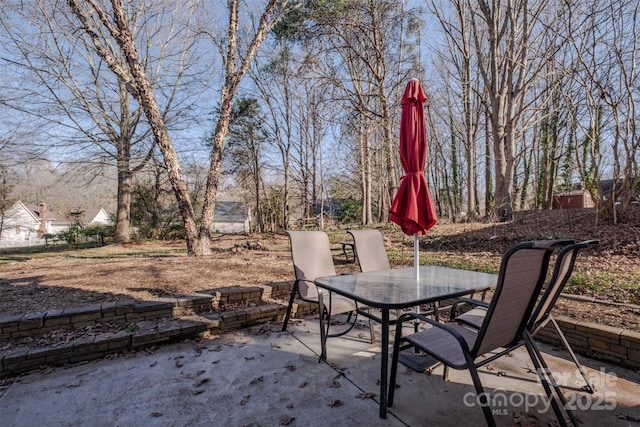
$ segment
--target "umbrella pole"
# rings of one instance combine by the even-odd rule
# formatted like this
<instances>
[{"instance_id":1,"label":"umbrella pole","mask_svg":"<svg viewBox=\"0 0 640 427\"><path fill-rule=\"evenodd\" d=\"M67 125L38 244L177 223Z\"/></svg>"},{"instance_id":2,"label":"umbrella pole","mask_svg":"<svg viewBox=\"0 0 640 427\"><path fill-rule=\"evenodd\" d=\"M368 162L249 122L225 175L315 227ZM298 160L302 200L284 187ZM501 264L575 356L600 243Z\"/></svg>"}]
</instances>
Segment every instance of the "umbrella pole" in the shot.
<instances>
[{"instance_id":1,"label":"umbrella pole","mask_svg":"<svg viewBox=\"0 0 640 427\"><path fill-rule=\"evenodd\" d=\"M435 366L438 362L437 360L430 356L421 352L417 347L413 347L413 349L407 349L399 354L399 360L401 363L417 372L426 372ZM419 273L419 268L420 264L419 259L419 243L418 234L414 232L414 271L417 285L419 289L419 282L420 278ZM414 319L414 332L418 332L419 328L419 319ZM415 313L420 314L420 307L419 305L414 308Z\"/></svg>"},{"instance_id":2,"label":"umbrella pole","mask_svg":"<svg viewBox=\"0 0 640 427\"><path fill-rule=\"evenodd\" d=\"M418 234L414 232L414 268L415 276L416 280L419 280L419 241Z\"/></svg>"},{"instance_id":3,"label":"umbrella pole","mask_svg":"<svg viewBox=\"0 0 640 427\"><path fill-rule=\"evenodd\" d=\"M419 281L420 277L419 272L419 263L420 265L419 256L419 238L417 233L414 233L413 237L415 238L413 243L414 247L414 272L418 289L419 287ZM419 320L415 318L414 323L414 332L418 332L419 326ZM420 312L420 306L416 306L415 311L418 315Z\"/></svg>"}]
</instances>

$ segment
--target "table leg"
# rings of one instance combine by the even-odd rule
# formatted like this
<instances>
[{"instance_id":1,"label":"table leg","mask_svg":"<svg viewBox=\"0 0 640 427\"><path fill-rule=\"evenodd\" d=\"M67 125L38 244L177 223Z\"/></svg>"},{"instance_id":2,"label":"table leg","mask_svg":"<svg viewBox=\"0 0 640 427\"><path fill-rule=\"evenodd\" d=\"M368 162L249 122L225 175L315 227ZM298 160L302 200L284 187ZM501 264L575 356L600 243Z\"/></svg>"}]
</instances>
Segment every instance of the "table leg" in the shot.
<instances>
[{"instance_id":1,"label":"table leg","mask_svg":"<svg viewBox=\"0 0 640 427\"><path fill-rule=\"evenodd\" d=\"M381 351L381 367L380 390L380 412L379 417L386 420L387 406L387 394L388 372L389 338L389 309L382 309L382 328Z\"/></svg>"},{"instance_id":2,"label":"table leg","mask_svg":"<svg viewBox=\"0 0 640 427\"><path fill-rule=\"evenodd\" d=\"M323 295L324 293L322 288L318 287L317 290L318 294L319 314L320 331L321 339L321 352L320 356L319 361L326 360L326 348L327 332L325 330L322 317L323 317L324 307ZM330 322L330 319L327 320Z\"/></svg>"}]
</instances>

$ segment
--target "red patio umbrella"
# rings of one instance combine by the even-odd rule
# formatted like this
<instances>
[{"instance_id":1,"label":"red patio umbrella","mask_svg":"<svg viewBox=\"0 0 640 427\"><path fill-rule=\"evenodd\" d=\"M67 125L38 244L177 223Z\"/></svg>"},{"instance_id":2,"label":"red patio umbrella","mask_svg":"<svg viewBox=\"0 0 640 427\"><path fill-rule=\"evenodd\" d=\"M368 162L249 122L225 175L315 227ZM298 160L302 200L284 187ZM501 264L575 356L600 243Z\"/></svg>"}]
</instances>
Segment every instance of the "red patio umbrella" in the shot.
<instances>
[{"instance_id":1,"label":"red patio umbrella","mask_svg":"<svg viewBox=\"0 0 640 427\"><path fill-rule=\"evenodd\" d=\"M412 79L407 83L401 103L402 107L399 148L402 165L405 172L390 209L390 220L400 225L405 234L414 236L414 265L418 274L419 259L418 254L418 236L424 235L437 221L435 210L433 206L424 174L425 170L427 146L426 129L424 114L424 103L426 99L420 83L417 79Z\"/></svg>"},{"instance_id":2,"label":"red patio umbrella","mask_svg":"<svg viewBox=\"0 0 640 427\"><path fill-rule=\"evenodd\" d=\"M407 84L401 102L402 108L399 145L401 161L405 173L390 209L390 219L399 225L405 234L414 236L414 266L416 280L419 280L419 245L418 236L423 235L436 223L436 214L430 197L426 180L424 175L426 162L427 143L424 113L424 103L426 99L420 83L417 79L412 79ZM435 359L417 352L406 351L399 355L399 360L407 366L418 372L423 372L425 368L434 364ZM417 319L414 326L417 332L418 326ZM419 312L418 306L415 312Z\"/></svg>"}]
</instances>

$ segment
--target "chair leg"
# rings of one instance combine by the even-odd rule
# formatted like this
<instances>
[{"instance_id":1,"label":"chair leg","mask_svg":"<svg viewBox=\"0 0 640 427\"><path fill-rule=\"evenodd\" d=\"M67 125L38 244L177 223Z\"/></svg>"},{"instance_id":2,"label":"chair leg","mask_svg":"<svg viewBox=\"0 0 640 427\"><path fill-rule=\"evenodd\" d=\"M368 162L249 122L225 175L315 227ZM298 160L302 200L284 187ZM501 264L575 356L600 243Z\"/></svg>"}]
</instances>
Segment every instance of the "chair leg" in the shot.
<instances>
[{"instance_id":1,"label":"chair leg","mask_svg":"<svg viewBox=\"0 0 640 427\"><path fill-rule=\"evenodd\" d=\"M331 296L331 292L328 292L328 304L324 304L324 295L322 290L318 289L319 318L320 320L321 344L321 354L318 362L320 362L327 359L326 352L326 342L328 338L343 336L352 330L357 322L358 316L357 311L349 312L347 319L348 326L346 329L339 332L330 334L329 331L331 324L331 307L332 303ZM353 321L349 321L353 315Z\"/></svg>"},{"instance_id":2,"label":"chair leg","mask_svg":"<svg viewBox=\"0 0 640 427\"><path fill-rule=\"evenodd\" d=\"M573 425L578 427L581 423L572 410L568 409L567 402L543 357L538 348L536 347L531 335L525 332L524 336L525 346L534 365L538 377L550 401L555 414L561 427L567 426L565 419L549 385L549 382L560 402L569 416Z\"/></svg>"},{"instance_id":3,"label":"chair leg","mask_svg":"<svg viewBox=\"0 0 640 427\"><path fill-rule=\"evenodd\" d=\"M567 340L565 336L562 332L559 326L553 317L554 316L549 315L548 320L551 321L564 346L569 353L572 359L583 378L586 384L587 390L592 395L595 391L595 387L591 383L588 378L576 356Z\"/></svg>"},{"instance_id":4,"label":"chair leg","mask_svg":"<svg viewBox=\"0 0 640 427\"><path fill-rule=\"evenodd\" d=\"M375 336L374 323L373 319L369 319L370 338L370 342L371 344L375 344Z\"/></svg>"},{"instance_id":5,"label":"chair leg","mask_svg":"<svg viewBox=\"0 0 640 427\"><path fill-rule=\"evenodd\" d=\"M450 380L449 373L449 368L447 365L443 365L443 379L444 381L448 381Z\"/></svg>"},{"instance_id":6,"label":"chair leg","mask_svg":"<svg viewBox=\"0 0 640 427\"><path fill-rule=\"evenodd\" d=\"M472 360L468 360L467 363L469 371L471 375L475 390L480 402L483 413L487 426L492 427L497 426L493 417L492 410L487 396L481 383L477 369Z\"/></svg>"},{"instance_id":7,"label":"chair leg","mask_svg":"<svg viewBox=\"0 0 640 427\"><path fill-rule=\"evenodd\" d=\"M326 313L327 323L327 337L339 337L344 335L351 331L355 326L357 322L358 316L357 312L349 312L346 322L350 325L346 329L336 333L328 334L330 320L330 316ZM353 317L353 321L350 321L351 317ZM326 305L325 310L326 312Z\"/></svg>"},{"instance_id":8,"label":"chair leg","mask_svg":"<svg viewBox=\"0 0 640 427\"><path fill-rule=\"evenodd\" d=\"M298 291L298 284L297 280L294 284L294 285L293 289L291 293L288 305L283 324L282 331L286 331L287 326L290 318L292 308L295 297Z\"/></svg>"}]
</instances>

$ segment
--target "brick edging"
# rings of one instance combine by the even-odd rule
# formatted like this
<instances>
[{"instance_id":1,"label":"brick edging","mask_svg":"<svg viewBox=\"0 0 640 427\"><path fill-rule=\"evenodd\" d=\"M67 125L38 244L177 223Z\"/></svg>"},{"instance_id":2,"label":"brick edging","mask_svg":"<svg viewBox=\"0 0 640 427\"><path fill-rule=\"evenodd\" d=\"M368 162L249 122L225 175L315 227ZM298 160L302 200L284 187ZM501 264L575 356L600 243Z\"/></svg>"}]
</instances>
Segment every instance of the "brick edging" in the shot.
<instances>
[{"instance_id":1,"label":"brick edging","mask_svg":"<svg viewBox=\"0 0 640 427\"><path fill-rule=\"evenodd\" d=\"M18 349L0 354L0 378L9 377L48 366L57 366L100 358L110 354L125 352L164 343L177 341L190 337L221 333L271 321L278 321L284 316L287 302L293 287L293 282L280 282L257 287L233 287L217 289L210 293L203 293L180 297L138 302L130 300L80 307L19 315L0 318L0 341L24 338L62 329L76 329L99 322L109 322L122 325L123 330L78 338L62 345ZM300 302L294 305L292 313L303 316L317 311L313 304ZM235 304L245 304L244 308L229 310L224 309ZM129 330L128 325L135 329Z\"/></svg>"},{"instance_id":2,"label":"brick edging","mask_svg":"<svg viewBox=\"0 0 640 427\"><path fill-rule=\"evenodd\" d=\"M640 368L640 333L632 330L582 321L578 319L562 316L554 317L574 352L588 357L601 360L622 366L635 369ZM562 345L561 341L555 330L554 326L550 322L534 336L539 340L554 345Z\"/></svg>"},{"instance_id":3,"label":"brick edging","mask_svg":"<svg viewBox=\"0 0 640 427\"><path fill-rule=\"evenodd\" d=\"M76 329L98 322L109 322L125 325L132 323L136 324L136 330L111 332L89 337L82 337L60 346L29 349L20 349L0 354L0 378L12 376L44 367L62 365L100 358L108 355L212 333L222 333L266 322L280 320L283 316L293 286L293 282L280 282L254 287L233 287L217 289L210 293L203 293L180 297L137 302L130 300L37 313L31 313L0 318L0 341L37 335L60 329ZM576 353L631 368L640 368L640 333L634 331L586 322L560 315L556 320L573 349ZM556 345L562 344L550 322L535 337L541 341ZM316 312L314 304L298 302L294 307L294 313L303 316ZM246 304L245 308L223 311L218 311L232 304Z\"/></svg>"}]
</instances>

